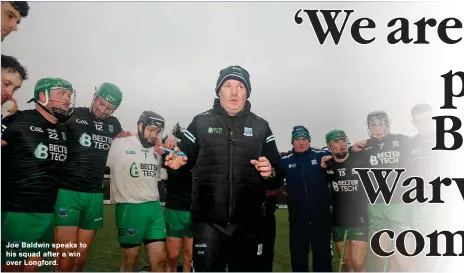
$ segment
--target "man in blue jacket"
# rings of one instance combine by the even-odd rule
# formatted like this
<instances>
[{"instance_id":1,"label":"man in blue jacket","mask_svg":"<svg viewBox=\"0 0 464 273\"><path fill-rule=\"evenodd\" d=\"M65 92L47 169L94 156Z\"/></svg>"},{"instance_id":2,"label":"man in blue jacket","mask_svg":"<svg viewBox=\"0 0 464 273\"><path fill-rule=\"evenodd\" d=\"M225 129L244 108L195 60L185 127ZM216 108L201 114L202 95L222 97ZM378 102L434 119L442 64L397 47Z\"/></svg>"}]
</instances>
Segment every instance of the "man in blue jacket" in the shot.
<instances>
[{"instance_id":1,"label":"man in blue jacket","mask_svg":"<svg viewBox=\"0 0 464 273\"><path fill-rule=\"evenodd\" d=\"M311 138L308 130L303 126L294 126L292 133L292 143L294 148L291 153L281 158L288 189L288 209L289 213L290 243L291 264L293 272L309 272L308 264L309 252L311 248L313 255L313 271L318 272L332 272L332 261L330 215L330 206L331 202L330 195L329 186L324 169L321 168L321 160L323 156L330 155L330 152L316 149L310 147Z\"/></svg>"}]
</instances>

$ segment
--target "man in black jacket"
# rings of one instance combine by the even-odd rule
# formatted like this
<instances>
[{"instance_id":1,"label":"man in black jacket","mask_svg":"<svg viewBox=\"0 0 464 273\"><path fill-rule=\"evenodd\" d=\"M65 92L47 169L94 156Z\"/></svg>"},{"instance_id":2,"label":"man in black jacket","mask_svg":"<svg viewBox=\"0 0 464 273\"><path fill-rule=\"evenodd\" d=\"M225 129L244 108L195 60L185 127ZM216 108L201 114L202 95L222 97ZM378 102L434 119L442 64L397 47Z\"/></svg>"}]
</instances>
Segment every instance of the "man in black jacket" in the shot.
<instances>
[{"instance_id":1,"label":"man in black jacket","mask_svg":"<svg viewBox=\"0 0 464 273\"><path fill-rule=\"evenodd\" d=\"M215 100L213 108L196 116L188 127L180 144L175 150L184 152L185 156L172 153L167 156L165 165L173 169L177 169L186 164L186 168L192 168L193 185L192 194L192 215L194 244L193 251L193 265L195 271L225 271L226 267L231 271L254 271L257 266L257 257L261 252L259 233L262 229L266 196L266 189L278 189L283 182L283 173L280 164L280 156L276 146L275 139L267 122L250 111L251 105L248 100L251 90L251 86L248 72L240 66L232 66L221 70L216 86L216 94L220 97Z\"/></svg>"}]
</instances>

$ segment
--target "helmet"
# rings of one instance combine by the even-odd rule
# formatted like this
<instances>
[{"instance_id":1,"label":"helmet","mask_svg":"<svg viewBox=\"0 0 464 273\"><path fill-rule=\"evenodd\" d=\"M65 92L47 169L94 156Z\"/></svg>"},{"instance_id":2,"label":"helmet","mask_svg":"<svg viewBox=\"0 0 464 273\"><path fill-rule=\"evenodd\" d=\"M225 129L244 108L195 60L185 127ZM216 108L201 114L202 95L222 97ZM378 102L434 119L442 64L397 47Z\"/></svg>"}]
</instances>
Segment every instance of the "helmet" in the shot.
<instances>
[{"instance_id":1,"label":"helmet","mask_svg":"<svg viewBox=\"0 0 464 273\"><path fill-rule=\"evenodd\" d=\"M343 158L347 155L349 142L348 138L346 134L343 130L330 130L326 135L326 141L328 149L338 158ZM332 150L331 145L332 142L336 140L345 140L346 144L346 151L340 152L341 153L336 153Z\"/></svg>"},{"instance_id":2,"label":"helmet","mask_svg":"<svg viewBox=\"0 0 464 273\"><path fill-rule=\"evenodd\" d=\"M368 133L370 137L373 137L370 129L371 125L385 123L387 126L387 130L386 134L389 134L390 127L390 123L391 124L388 116L386 112L381 110L377 110L377 111L370 112L367 116L367 125Z\"/></svg>"},{"instance_id":3,"label":"helmet","mask_svg":"<svg viewBox=\"0 0 464 273\"><path fill-rule=\"evenodd\" d=\"M152 147L157 143L152 143L148 141L149 140L144 137L144 132L146 127L150 126L154 126L158 133L157 138L158 139L160 139L164 129L165 125L165 119L160 115L152 111L144 111L140 116L138 122L138 124L142 123L142 130L138 130L138 135L141 142L142 146L146 148Z\"/></svg>"},{"instance_id":4,"label":"helmet","mask_svg":"<svg viewBox=\"0 0 464 273\"><path fill-rule=\"evenodd\" d=\"M90 108L90 111L94 119L101 120L103 120L107 118L113 114L115 110L119 107L122 101L123 95L119 88L115 85L111 83L106 82L106 83L101 84L99 88L95 91L94 97ZM113 107L112 111L108 113L104 113L104 116L97 116L93 110L95 102L98 97L99 97L110 103Z\"/></svg>"},{"instance_id":5,"label":"helmet","mask_svg":"<svg viewBox=\"0 0 464 273\"><path fill-rule=\"evenodd\" d=\"M346 134L343 130L330 130L326 135L326 143L330 149L330 143L335 140L339 139L343 139L347 141L348 143L348 138Z\"/></svg>"},{"instance_id":6,"label":"helmet","mask_svg":"<svg viewBox=\"0 0 464 273\"><path fill-rule=\"evenodd\" d=\"M73 88L71 83L63 79L59 78L43 78L38 80L35 86L34 91L34 98L29 101L33 101L54 117L61 121L66 121L73 114L75 106L75 96L76 92ZM58 88L65 89L71 91L70 100L70 105L68 111L58 108L53 108L50 110L45 106L49 106L51 91ZM44 94L46 101L43 103L39 101L39 97L40 93Z\"/></svg>"}]
</instances>

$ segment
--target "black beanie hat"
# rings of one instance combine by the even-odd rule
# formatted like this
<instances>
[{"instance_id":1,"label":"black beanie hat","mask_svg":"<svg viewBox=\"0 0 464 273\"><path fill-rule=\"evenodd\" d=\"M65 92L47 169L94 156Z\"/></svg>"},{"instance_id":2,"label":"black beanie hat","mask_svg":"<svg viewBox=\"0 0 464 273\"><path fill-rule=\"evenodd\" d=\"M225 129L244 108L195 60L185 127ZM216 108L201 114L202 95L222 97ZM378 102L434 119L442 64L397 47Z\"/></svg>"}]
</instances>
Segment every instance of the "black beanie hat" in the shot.
<instances>
[{"instance_id":1,"label":"black beanie hat","mask_svg":"<svg viewBox=\"0 0 464 273\"><path fill-rule=\"evenodd\" d=\"M251 88L250 77L248 71L243 68L239 66L230 66L220 71L216 86L216 95L218 95L220 89L224 82L230 79L238 80L244 84L247 91L247 98L249 97L251 92Z\"/></svg>"}]
</instances>

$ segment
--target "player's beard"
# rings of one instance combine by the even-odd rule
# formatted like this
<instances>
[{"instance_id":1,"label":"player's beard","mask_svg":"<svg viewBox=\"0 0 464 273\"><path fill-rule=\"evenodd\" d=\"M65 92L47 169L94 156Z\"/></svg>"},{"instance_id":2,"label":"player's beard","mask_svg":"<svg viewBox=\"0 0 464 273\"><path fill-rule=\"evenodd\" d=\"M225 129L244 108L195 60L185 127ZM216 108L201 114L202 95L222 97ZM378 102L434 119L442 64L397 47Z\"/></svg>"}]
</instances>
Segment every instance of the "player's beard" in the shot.
<instances>
[{"instance_id":1,"label":"player's beard","mask_svg":"<svg viewBox=\"0 0 464 273\"><path fill-rule=\"evenodd\" d=\"M344 159L347 155L349 153L345 152L341 152L343 153L334 153L335 157L338 159Z\"/></svg>"}]
</instances>

